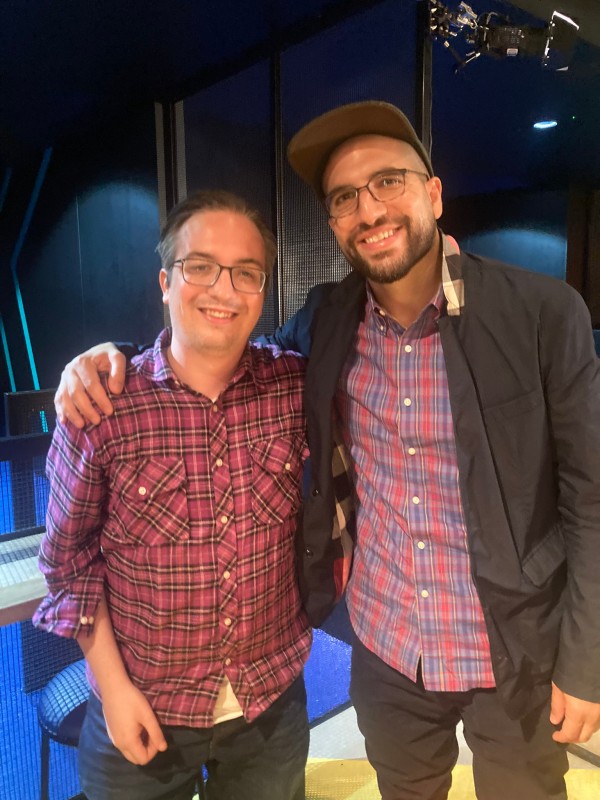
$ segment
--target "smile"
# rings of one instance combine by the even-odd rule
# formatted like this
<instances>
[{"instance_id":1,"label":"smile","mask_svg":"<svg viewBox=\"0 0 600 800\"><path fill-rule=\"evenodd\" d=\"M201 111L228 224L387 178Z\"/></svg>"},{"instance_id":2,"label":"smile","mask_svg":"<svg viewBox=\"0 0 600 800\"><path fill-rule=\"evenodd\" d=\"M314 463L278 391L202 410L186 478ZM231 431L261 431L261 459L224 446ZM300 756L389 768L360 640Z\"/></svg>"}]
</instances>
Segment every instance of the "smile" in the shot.
<instances>
[{"instance_id":1,"label":"smile","mask_svg":"<svg viewBox=\"0 0 600 800\"><path fill-rule=\"evenodd\" d=\"M232 319L238 315L235 312L223 310L208 308L201 308L200 311L206 316L212 319L219 320L228 320Z\"/></svg>"},{"instance_id":2,"label":"smile","mask_svg":"<svg viewBox=\"0 0 600 800\"><path fill-rule=\"evenodd\" d=\"M392 230L383 231L377 234L375 234L369 237L365 237L364 242L370 244L378 242L386 239L391 237L391 236L395 235L396 231L395 229L390 229Z\"/></svg>"}]
</instances>

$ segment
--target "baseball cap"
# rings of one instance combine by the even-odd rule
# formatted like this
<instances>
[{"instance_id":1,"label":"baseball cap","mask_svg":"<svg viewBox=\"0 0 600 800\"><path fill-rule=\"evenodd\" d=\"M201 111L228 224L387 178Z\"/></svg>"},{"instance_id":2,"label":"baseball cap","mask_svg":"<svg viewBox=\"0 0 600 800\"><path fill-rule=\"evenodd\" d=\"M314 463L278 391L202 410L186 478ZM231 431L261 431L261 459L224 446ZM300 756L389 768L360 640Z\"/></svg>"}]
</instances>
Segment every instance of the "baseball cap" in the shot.
<instances>
[{"instance_id":1,"label":"baseball cap","mask_svg":"<svg viewBox=\"0 0 600 800\"><path fill-rule=\"evenodd\" d=\"M425 164L431 178L434 174L429 155L405 114L392 104L382 101L364 101L344 105L323 114L310 121L293 136L287 148L288 162L301 178L314 189L319 197L323 197L322 178L329 158L334 150L347 139L357 136L373 134L391 137L405 141L413 147Z\"/></svg>"}]
</instances>

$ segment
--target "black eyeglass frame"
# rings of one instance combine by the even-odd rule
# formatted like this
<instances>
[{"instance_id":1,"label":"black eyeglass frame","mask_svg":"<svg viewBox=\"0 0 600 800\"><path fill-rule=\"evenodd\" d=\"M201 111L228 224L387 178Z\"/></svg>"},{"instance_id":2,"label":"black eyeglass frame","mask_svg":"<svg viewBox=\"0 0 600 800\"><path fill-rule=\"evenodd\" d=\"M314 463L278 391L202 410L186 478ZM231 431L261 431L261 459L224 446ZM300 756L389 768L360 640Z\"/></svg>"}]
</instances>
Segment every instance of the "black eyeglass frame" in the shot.
<instances>
[{"instance_id":1,"label":"black eyeglass frame","mask_svg":"<svg viewBox=\"0 0 600 800\"><path fill-rule=\"evenodd\" d=\"M248 294L257 295L262 293L265 287L268 275L265 271L257 268L244 265L237 265L229 266L220 264L208 258L204 259L196 257L179 258L172 263L172 267L180 267L183 280L189 285L211 287L215 285L219 279L223 270L229 271L231 283L235 290L244 294ZM186 278L185 261L200 261L204 263L214 265L218 270L213 280L207 283L196 283ZM260 289L253 291L246 289L240 289L236 284L234 276L237 270L241 270L255 272L261 276L261 284Z\"/></svg>"},{"instance_id":2,"label":"black eyeglass frame","mask_svg":"<svg viewBox=\"0 0 600 800\"><path fill-rule=\"evenodd\" d=\"M406 183L406 174L415 174L425 178L426 180L430 179L430 175L421 171L406 168L385 170L375 173L366 184L359 187L347 186L338 188L333 192L324 197L323 202L330 219L340 219L351 215L357 211L359 206L359 197L360 193L363 189L367 189L372 197L378 202L384 202L395 199L401 196L405 193ZM389 176L402 176L402 188L398 192L381 199L374 193L371 184L378 178ZM355 205L353 209L341 214L332 214L330 204L332 195L336 195L340 192L346 192L350 190L354 192L354 197Z\"/></svg>"}]
</instances>

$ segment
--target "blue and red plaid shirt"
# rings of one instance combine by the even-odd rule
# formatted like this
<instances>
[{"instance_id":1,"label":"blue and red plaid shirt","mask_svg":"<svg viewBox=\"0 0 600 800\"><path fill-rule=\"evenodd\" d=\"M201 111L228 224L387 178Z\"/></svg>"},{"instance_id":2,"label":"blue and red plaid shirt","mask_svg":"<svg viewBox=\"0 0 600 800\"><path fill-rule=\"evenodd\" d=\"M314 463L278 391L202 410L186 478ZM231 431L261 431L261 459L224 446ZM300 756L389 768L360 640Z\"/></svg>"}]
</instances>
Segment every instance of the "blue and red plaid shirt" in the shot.
<instances>
[{"instance_id":1,"label":"blue and red plaid shirt","mask_svg":"<svg viewBox=\"0 0 600 800\"><path fill-rule=\"evenodd\" d=\"M479 599L472 579L466 529L461 501L453 425L443 351L436 322L441 313L457 313L461 290L448 281L407 330L380 310L369 292L365 317L358 330L356 344L342 372L336 400L352 457L357 498L357 539L348 591L348 605L352 623L361 642L389 665L415 681L420 661L425 688L434 691L465 691L475 687L494 687L489 642ZM444 257L453 255L454 245L444 237Z\"/></svg>"},{"instance_id":2,"label":"blue and red plaid shirt","mask_svg":"<svg viewBox=\"0 0 600 800\"><path fill-rule=\"evenodd\" d=\"M92 625L103 586L119 648L132 681L146 695L161 723L209 728L213 722L213 708L225 676L229 680L248 722L265 710L298 676L310 650L311 636L299 598L293 543L301 497L303 458L307 455L303 399L305 362L299 355L250 345L229 385L215 402L180 384L166 360L170 332L162 331L154 347L131 361L124 394L111 398L116 412L83 432L70 425L57 426L48 458L51 495L39 561L50 591L33 618L37 626L68 637L83 635Z\"/></svg>"}]
</instances>

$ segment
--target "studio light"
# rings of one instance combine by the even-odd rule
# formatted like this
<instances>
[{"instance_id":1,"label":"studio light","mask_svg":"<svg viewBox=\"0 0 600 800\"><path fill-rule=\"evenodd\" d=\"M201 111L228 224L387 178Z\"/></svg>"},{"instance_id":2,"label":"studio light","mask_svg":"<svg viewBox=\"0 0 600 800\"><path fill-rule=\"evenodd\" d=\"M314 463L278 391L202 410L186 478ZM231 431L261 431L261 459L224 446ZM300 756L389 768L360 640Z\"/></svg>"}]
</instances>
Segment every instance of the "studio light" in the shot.
<instances>
[{"instance_id":1,"label":"studio light","mask_svg":"<svg viewBox=\"0 0 600 800\"><path fill-rule=\"evenodd\" d=\"M493 12L489 12L477 15L470 6L461 1L456 11L451 11L438 0L430 0L430 31L433 38L442 40L444 45L454 56L462 67L484 54L500 58L523 56L538 57L544 68L563 71L567 69L579 28L577 22L559 11L554 10L549 24L539 27L527 25L513 25L508 18ZM451 46L449 40L458 37L459 33L467 44L474 48L462 56Z\"/></svg>"}]
</instances>

